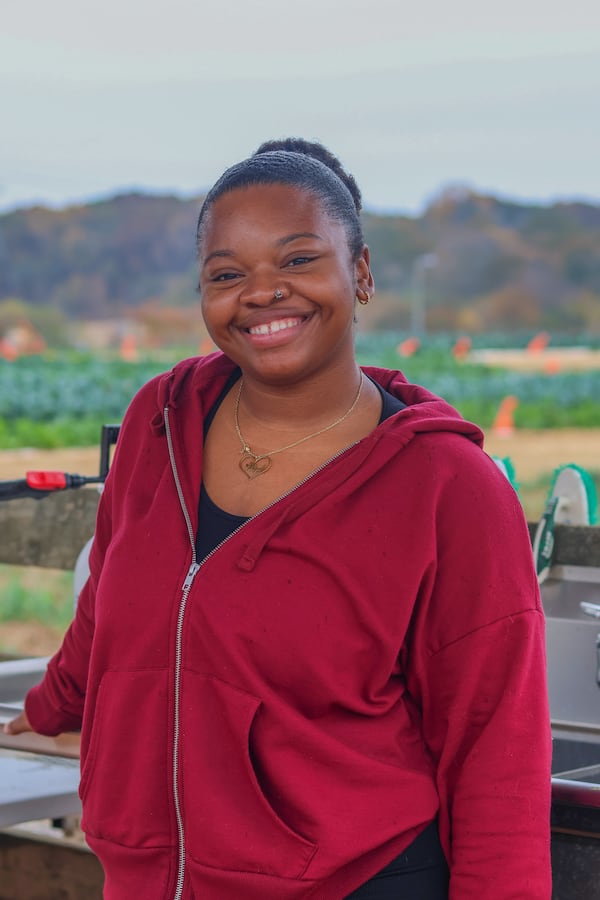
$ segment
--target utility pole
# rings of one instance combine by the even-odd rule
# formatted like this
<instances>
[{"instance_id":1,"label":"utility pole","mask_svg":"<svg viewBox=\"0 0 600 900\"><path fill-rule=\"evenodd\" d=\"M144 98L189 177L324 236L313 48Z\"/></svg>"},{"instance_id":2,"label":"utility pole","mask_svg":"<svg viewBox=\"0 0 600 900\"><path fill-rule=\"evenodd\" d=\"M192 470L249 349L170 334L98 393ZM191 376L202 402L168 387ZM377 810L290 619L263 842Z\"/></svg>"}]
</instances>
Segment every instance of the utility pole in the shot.
<instances>
[{"instance_id":1,"label":"utility pole","mask_svg":"<svg viewBox=\"0 0 600 900\"><path fill-rule=\"evenodd\" d=\"M424 335L426 331L427 273L438 265L438 258L436 254L430 252L418 256L413 263L411 271L411 316L410 325L412 334L418 336Z\"/></svg>"}]
</instances>

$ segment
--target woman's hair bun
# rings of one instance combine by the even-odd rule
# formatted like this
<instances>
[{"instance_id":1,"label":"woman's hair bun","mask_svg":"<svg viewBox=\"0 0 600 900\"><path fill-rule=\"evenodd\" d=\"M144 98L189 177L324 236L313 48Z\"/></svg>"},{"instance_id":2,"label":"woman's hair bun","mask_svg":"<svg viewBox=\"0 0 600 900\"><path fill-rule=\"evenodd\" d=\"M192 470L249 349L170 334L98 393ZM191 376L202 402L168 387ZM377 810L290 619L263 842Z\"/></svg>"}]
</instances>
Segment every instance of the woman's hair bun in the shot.
<instances>
[{"instance_id":1,"label":"woman's hair bun","mask_svg":"<svg viewBox=\"0 0 600 900\"><path fill-rule=\"evenodd\" d=\"M364 239L360 214L362 204L360 191L353 177L345 171L338 159L322 144L298 138L287 138L263 142L253 155L228 168L215 183L206 196L198 217L197 234L198 247L202 242L208 212L222 194L242 188L263 185L287 185L312 194L320 201L325 212L344 226L352 261L358 261L364 246Z\"/></svg>"},{"instance_id":2,"label":"woman's hair bun","mask_svg":"<svg viewBox=\"0 0 600 900\"><path fill-rule=\"evenodd\" d=\"M300 138L289 137L277 140L270 140L261 144L253 154L255 156L269 152L280 151L292 152L302 154L317 160L329 168L342 182L346 186L352 197L357 210L360 214L362 206L362 199L360 190L353 176L345 171L339 159L321 143L313 142Z\"/></svg>"}]
</instances>

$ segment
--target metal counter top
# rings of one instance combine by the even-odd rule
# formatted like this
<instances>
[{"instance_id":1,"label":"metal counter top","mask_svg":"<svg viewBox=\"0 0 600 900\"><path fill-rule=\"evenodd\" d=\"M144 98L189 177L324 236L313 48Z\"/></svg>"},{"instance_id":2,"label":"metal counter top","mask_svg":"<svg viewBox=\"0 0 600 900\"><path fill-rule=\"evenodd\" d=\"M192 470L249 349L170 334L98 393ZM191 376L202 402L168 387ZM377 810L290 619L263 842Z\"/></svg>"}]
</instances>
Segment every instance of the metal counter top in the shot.
<instances>
[{"instance_id":1,"label":"metal counter top","mask_svg":"<svg viewBox=\"0 0 600 900\"><path fill-rule=\"evenodd\" d=\"M27 821L67 816L80 814L81 807L77 791L79 782L79 765L78 760L4 749L0 749L0 828Z\"/></svg>"}]
</instances>

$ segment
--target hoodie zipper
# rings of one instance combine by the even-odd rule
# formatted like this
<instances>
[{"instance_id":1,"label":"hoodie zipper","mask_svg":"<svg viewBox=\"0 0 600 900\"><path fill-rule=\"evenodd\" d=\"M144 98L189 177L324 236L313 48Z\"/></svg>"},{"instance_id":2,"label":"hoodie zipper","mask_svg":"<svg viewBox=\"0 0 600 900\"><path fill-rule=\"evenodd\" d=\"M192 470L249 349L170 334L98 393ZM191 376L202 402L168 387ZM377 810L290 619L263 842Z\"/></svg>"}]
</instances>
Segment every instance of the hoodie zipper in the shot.
<instances>
[{"instance_id":1,"label":"hoodie zipper","mask_svg":"<svg viewBox=\"0 0 600 900\"><path fill-rule=\"evenodd\" d=\"M169 457L181 509L184 517L192 551L192 560L183 583L177 621L175 655L174 690L174 728L172 762L173 788L173 796L178 834L178 864L176 886L173 900L181 900L184 885L186 860L185 839L185 831L179 793L179 757L182 643L183 627L188 597L198 571L215 553L237 534L252 520L280 502L296 491L336 459L360 442L354 442L336 453L289 490L264 507L239 526L225 538L198 564L197 558L194 532L190 515L187 507L175 458L169 418L169 408L165 407L163 412Z\"/></svg>"},{"instance_id":2,"label":"hoodie zipper","mask_svg":"<svg viewBox=\"0 0 600 900\"><path fill-rule=\"evenodd\" d=\"M174 688L174 727L172 761L173 795L178 834L178 864L176 885L174 900L181 900L185 876L185 832L179 796L178 773L179 740L180 734L180 695L182 640L183 621L188 598L192 585L199 568L197 561L192 523L186 504L178 471L175 460L169 418L169 409L165 406L164 413L165 428L171 467L182 512L185 520L192 551L192 560L181 589L182 591L177 619L175 657Z\"/></svg>"}]
</instances>

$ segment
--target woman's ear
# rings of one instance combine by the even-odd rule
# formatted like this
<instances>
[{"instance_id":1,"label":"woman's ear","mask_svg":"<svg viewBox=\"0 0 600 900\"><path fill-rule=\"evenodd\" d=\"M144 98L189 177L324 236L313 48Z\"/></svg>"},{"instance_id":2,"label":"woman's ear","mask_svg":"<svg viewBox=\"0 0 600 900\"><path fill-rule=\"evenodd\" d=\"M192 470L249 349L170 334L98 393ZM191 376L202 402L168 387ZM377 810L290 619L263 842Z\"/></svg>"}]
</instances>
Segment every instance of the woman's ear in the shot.
<instances>
[{"instance_id":1,"label":"woman's ear","mask_svg":"<svg viewBox=\"0 0 600 900\"><path fill-rule=\"evenodd\" d=\"M357 297L362 304L368 303L373 296L375 291L374 281L370 266L370 254L368 246L364 244L356 264L356 283Z\"/></svg>"}]
</instances>

